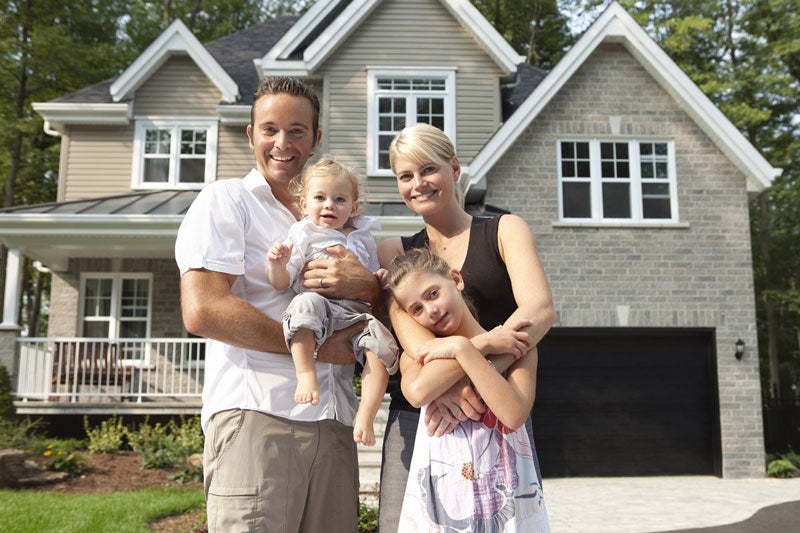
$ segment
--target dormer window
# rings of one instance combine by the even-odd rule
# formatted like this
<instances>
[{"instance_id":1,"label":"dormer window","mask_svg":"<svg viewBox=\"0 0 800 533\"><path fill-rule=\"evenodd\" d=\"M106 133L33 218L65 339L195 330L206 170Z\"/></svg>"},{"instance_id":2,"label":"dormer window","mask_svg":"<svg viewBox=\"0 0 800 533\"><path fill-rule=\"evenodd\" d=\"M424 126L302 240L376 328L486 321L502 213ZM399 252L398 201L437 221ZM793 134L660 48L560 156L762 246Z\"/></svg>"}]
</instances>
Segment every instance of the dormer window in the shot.
<instances>
[{"instance_id":1,"label":"dormer window","mask_svg":"<svg viewBox=\"0 0 800 533\"><path fill-rule=\"evenodd\" d=\"M138 188L191 189L200 188L205 184L214 181L216 172L216 156L217 122L213 120L191 119L158 120L148 119L139 119L136 123L136 131L134 145L134 158L132 187Z\"/></svg>"},{"instance_id":2,"label":"dormer window","mask_svg":"<svg viewBox=\"0 0 800 533\"><path fill-rule=\"evenodd\" d=\"M368 80L368 127L367 146L368 174L372 176L393 176L389 164L388 148L394 136L406 126L421 122L429 123L441 129L455 142L455 68L439 67L401 69L375 67L369 69Z\"/></svg>"}]
</instances>

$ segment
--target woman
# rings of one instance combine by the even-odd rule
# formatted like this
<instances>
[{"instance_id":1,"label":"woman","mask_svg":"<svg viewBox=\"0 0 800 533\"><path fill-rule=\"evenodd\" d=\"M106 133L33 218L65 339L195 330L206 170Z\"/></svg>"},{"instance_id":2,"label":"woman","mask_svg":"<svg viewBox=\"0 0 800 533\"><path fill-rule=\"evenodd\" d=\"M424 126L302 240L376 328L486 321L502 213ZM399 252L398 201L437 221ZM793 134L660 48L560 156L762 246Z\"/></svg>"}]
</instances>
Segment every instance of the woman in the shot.
<instances>
[{"instance_id":1,"label":"woman","mask_svg":"<svg viewBox=\"0 0 800 533\"><path fill-rule=\"evenodd\" d=\"M425 228L411 237L385 239L378 245L381 267L387 268L393 258L412 248L428 247L463 275L467 295L476 306L480 325L491 333L496 326L506 328L508 354L491 357L499 371L505 371L524 349L514 340L521 339L526 348L537 344L553 324L555 317L549 286L535 248L535 241L528 225L522 218L512 215L489 218L474 217L465 211L458 195L460 165L450 141L441 130L426 124L418 124L404 129L390 144L390 164L397 178L398 189L406 205L424 218ZM439 436L453 429L458 422L467 418L478 420L485 409L456 360L436 360L421 367L415 359L418 346L433 338L433 334L418 324L395 304L389 304L395 331L404 351L400 361L401 389L394 391L384 438L380 503L380 527L382 531L396 531L411 460L420 406L428 403L428 432ZM480 350L491 339L476 337L471 340ZM525 337L515 336L517 332L525 333ZM526 425L530 434L530 419ZM528 356L537 357L535 351Z\"/></svg>"}]
</instances>

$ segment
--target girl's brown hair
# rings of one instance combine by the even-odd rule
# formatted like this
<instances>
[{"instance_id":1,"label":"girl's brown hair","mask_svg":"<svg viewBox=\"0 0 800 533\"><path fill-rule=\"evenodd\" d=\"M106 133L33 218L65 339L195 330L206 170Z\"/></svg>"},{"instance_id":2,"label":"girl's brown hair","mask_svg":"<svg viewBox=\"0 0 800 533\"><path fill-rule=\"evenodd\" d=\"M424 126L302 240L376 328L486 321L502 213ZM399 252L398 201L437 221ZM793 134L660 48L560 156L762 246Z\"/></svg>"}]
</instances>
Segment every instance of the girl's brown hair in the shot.
<instances>
[{"instance_id":1,"label":"girl's brown hair","mask_svg":"<svg viewBox=\"0 0 800 533\"><path fill-rule=\"evenodd\" d=\"M434 253L428 248L415 248L407 251L402 255L396 256L392 261L388 269L387 279L389 291L393 293L408 275L424 272L442 276L450 280L451 268L445 260ZM462 290L461 295L473 316L477 317L477 310L467 295Z\"/></svg>"}]
</instances>

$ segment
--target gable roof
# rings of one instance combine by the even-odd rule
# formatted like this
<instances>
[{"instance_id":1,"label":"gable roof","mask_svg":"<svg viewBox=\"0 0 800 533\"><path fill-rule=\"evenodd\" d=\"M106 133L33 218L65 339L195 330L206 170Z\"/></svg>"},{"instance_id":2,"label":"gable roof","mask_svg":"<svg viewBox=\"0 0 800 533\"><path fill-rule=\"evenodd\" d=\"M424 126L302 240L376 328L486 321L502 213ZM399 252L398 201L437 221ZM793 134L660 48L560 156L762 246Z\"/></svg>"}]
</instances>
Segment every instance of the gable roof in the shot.
<instances>
[{"instance_id":1,"label":"gable roof","mask_svg":"<svg viewBox=\"0 0 800 533\"><path fill-rule=\"evenodd\" d=\"M592 25L546 77L535 88L469 164L467 177L467 194L475 187L477 195L485 189L485 176L579 68L603 42L621 43L712 140L715 145L746 175L748 192L759 192L770 186L773 179L781 174L782 169L773 167L697 86L617 2L613 2Z\"/></svg>"},{"instance_id":2,"label":"gable roof","mask_svg":"<svg viewBox=\"0 0 800 533\"><path fill-rule=\"evenodd\" d=\"M182 53L187 54L221 92L222 100L231 103L236 101L240 93L236 82L220 65L209 52L180 20L176 19L130 66L110 85L110 93L113 101L118 102L124 100L155 73L171 55Z\"/></svg>"},{"instance_id":3,"label":"gable roof","mask_svg":"<svg viewBox=\"0 0 800 533\"><path fill-rule=\"evenodd\" d=\"M329 0L316 2L300 19L256 64L264 75L288 75L307 76L315 71L358 27L382 0ZM468 0L439 0L468 32L472 34L478 44L498 65L507 74L514 74L518 64L524 61L483 16Z\"/></svg>"}]
</instances>

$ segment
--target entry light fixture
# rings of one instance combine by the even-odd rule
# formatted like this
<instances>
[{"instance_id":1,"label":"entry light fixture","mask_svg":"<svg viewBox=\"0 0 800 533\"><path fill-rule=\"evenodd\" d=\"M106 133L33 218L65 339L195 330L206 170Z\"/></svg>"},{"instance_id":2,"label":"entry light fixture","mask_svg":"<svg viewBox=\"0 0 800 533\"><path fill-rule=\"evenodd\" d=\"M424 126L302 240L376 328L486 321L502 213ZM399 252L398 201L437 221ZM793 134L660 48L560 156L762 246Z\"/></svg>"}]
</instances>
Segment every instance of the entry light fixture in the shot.
<instances>
[{"instance_id":1,"label":"entry light fixture","mask_svg":"<svg viewBox=\"0 0 800 533\"><path fill-rule=\"evenodd\" d=\"M737 360L741 360L744 354L745 350L745 343L740 337L735 343L735 356Z\"/></svg>"}]
</instances>

